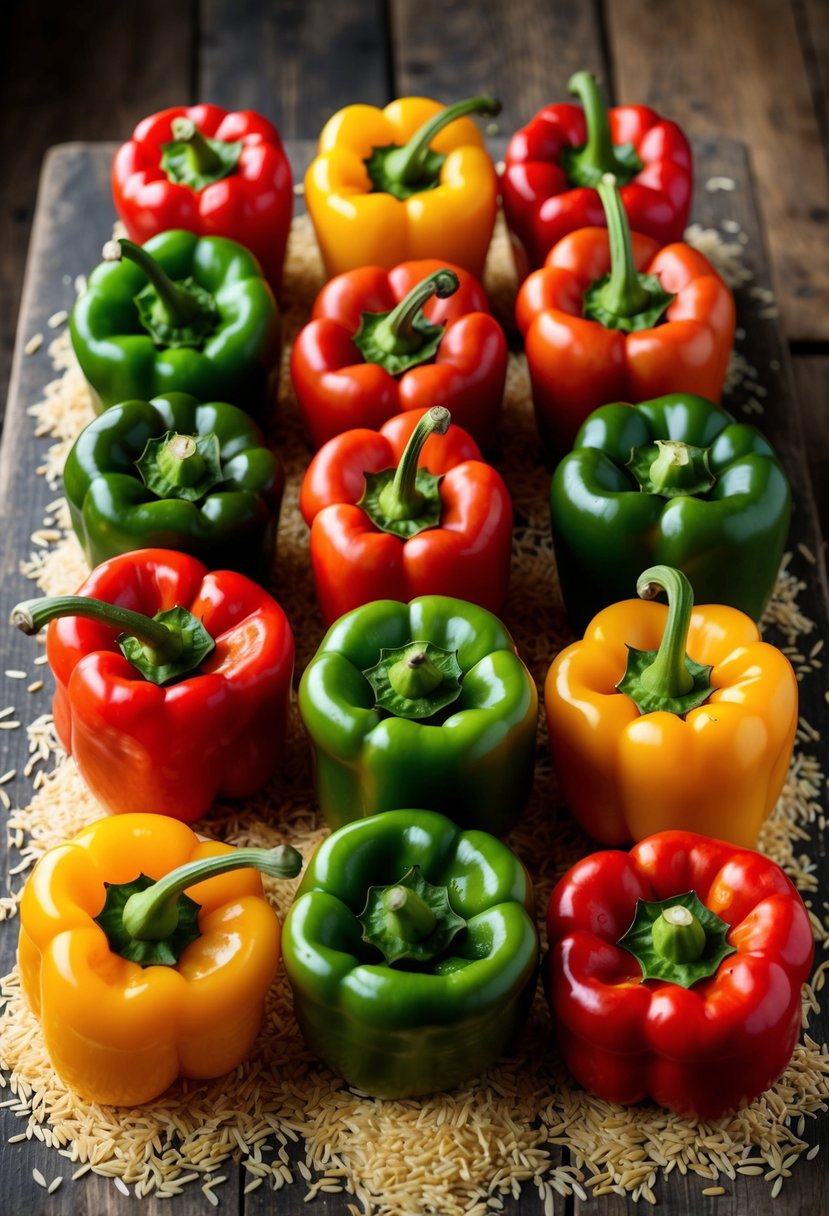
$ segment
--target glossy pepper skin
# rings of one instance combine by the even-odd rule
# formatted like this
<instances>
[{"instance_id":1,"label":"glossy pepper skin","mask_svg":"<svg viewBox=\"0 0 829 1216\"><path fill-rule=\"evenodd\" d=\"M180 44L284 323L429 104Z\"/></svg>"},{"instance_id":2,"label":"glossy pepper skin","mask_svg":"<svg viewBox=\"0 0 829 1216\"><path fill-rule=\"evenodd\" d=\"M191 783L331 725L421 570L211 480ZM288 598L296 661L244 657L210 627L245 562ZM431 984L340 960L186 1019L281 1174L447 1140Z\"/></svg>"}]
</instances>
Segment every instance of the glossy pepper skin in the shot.
<instances>
[{"instance_id":1,"label":"glossy pepper skin","mask_svg":"<svg viewBox=\"0 0 829 1216\"><path fill-rule=\"evenodd\" d=\"M418 464L440 478L438 492L440 507L439 524L406 539L382 530L360 503L365 487L365 476L398 465L425 411L410 410L393 418L378 431L352 430L332 439L318 452L304 476L299 505L311 529L310 550L318 603L327 626L345 613L375 599L396 599L406 602L421 594L460 596L497 614L502 609L507 595L512 543L512 503L501 474L483 461L472 438L453 424L445 434L431 434L421 451Z\"/></svg>"},{"instance_id":2,"label":"glossy pepper skin","mask_svg":"<svg viewBox=\"0 0 829 1216\"><path fill-rule=\"evenodd\" d=\"M762 641L754 621L734 608L716 604L692 607L684 652L695 662L710 667L710 695L689 712L641 711L632 697L616 688L626 672L630 647L655 653L666 635L669 609L662 604L629 599L602 610L589 624L583 638L558 653L549 670L544 691L551 751L565 802L576 820L591 837L604 844L622 844L667 829L693 829L723 837L740 846L754 846L762 823L773 809L785 781L793 749L798 715L797 679L787 658L776 648Z\"/></svg>"},{"instance_id":3,"label":"glossy pepper skin","mask_svg":"<svg viewBox=\"0 0 829 1216\"><path fill-rule=\"evenodd\" d=\"M201 620L217 646L192 676L164 688L148 680L122 655L115 641L119 630L94 620L68 616L50 623L46 649L56 685L53 709L57 734L95 796L111 813L149 811L191 822L207 812L216 799L250 796L270 778L281 760L289 702L294 652L293 635L283 610L261 587L234 571L209 572L199 560L170 550L142 550L109 560L93 571L78 593L152 615L181 604Z\"/></svg>"},{"instance_id":4,"label":"glossy pepper skin","mask_svg":"<svg viewBox=\"0 0 829 1216\"><path fill-rule=\"evenodd\" d=\"M113 162L112 185L115 207L132 240L141 243L169 229L185 229L200 236L225 236L247 247L255 255L275 292L279 293L286 244L293 211L293 185L290 165L277 129L267 119L252 111L228 112L216 106L203 104L189 107L171 107L141 120L130 139L118 149ZM198 133L178 142L172 127L192 124ZM170 144L179 150L179 157L171 166L163 154ZM219 159L205 139L223 144L226 160Z\"/></svg>"},{"instance_id":5,"label":"glossy pepper skin","mask_svg":"<svg viewBox=\"0 0 829 1216\"><path fill-rule=\"evenodd\" d=\"M705 398L679 392L631 406L619 403L604 405L589 416L579 431L572 451L561 460L553 474L550 501L557 570L572 629L580 633L599 610L630 595L641 569L660 562L681 569L690 580L698 603L724 602L759 621L774 587L789 529L792 496L786 475L768 442L755 428L741 423ZM643 481L642 473L661 451L668 459ZM632 456L644 464L631 467Z\"/></svg>"},{"instance_id":6,"label":"glossy pepper skin","mask_svg":"<svg viewBox=\"0 0 829 1216\"><path fill-rule=\"evenodd\" d=\"M201 312L206 316L203 333L190 345L171 345L169 341L156 340L143 321L135 297L149 285L145 272L125 255L121 260L106 260L91 272L86 292L78 299L70 317L71 342L91 389L96 412L129 399L149 400L172 391L187 393L203 401L221 400L230 402L261 421L272 400L280 348L280 320L274 297L254 256L240 244L222 237L200 237L182 230L170 230L150 239L142 248L178 287L192 284L203 292Z\"/></svg>"},{"instance_id":7,"label":"glossy pepper skin","mask_svg":"<svg viewBox=\"0 0 829 1216\"><path fill-rule=\"evenodd\" d=\"M298 705L311 744L318 801L331 827L401 806L402 801L444 812L461 825L503 834L516 822L533 782L537 704L536 688L504 626L491 613L462 600L425 595L407 605L388 600L374 602L345 615L329 630L300 681ZM363 673L380 662L381 651L403 647L414 641L429 642L456 654L461 671L460 694L433 722L414 720L376 707L375 691Z\"/></svg>"},{"instance_id":8,"label":"glossy pepper skin","mask_svg":"<svg viewBox=\"0 0 829 1216\"><path fill-rule=\"evenodd\" d=\"M284 925L283 950L297 1018L310 1048L351 1084L377 1097L404 1097L448 1089L483 1071L497 1059L525 1018L535 987L538 953L531 882L522 864L503 844L482 831L462 832L442 814L420 810L394 810L349 824L326 839L312 859ZM423 963L388 965L378 949L362 940L360 919L370 887L394 884L415 864L429 882L447 888L450 906L467 924L445 950Z\"/></svg>"},{"instance_id":9,"label":"glossy pepper skin","mask_svg":"<svg viewBox=\"0 0 829 1216\"><path fill-rule=\"evenodd\" d=\"M383 109L365 105L350 105L337 112L326 124L320 136L318 154L305 175L305 199L329 277L363 266L392 267L408 259L439 258L458 264L481 277L496 218L498 185L495 168L478 128L470 118L458 116L429 140L428 151L441 159L439 167L415 174L412 189L404 199L374 185L366 164L376 149L406 146L423 126L449 107L424 97L399 98Z\"/></svg>"},{"instance_id":10,"label":"glossy pepper skin","mask_svg":"<svg viewBox=\"0 0 829 1216\"><path fill-rule=\"evenodd\" d=\"M662 248L651 238L635 232L630 233L631 270L653 278L663 291L674 297L664 311L664 322L628 332L583 315L586 293L621 263L611 256L608 229L591 227L567 235L550 250L543 268L531 274L521 287L516 304L517 323L524 336L537 422L543 442L559 456L568 451L588 413L611 401L639 402L674 392L692 393L719 402L734 336L735 310L731 291L704 256L686 244L676 243Z\"/></svg>"},{"instance_id":11,"label":"glossy pepper skin","mask_svg":"<svg viewBox=\"0 0 829 1216\"><path fill-rule=\"evenodd\" d=\"M717 1119L754 1100L778 1078L790 1060L801 1026L801 986L808 976L814 952L812 933L803 901L781 869L767 857L716 839L684 831L665 831L640 842L629 853L606 851L583 858L562 878L552 893L548 913L549 951L545 977L557 1038L569 1069L580 1084L607 1100L626 1104L651 1099L688 1118ZM735 948L710 977L689 988L656 979L643 980L639 962L617 943L633 921L637 900L661 900L693 890L702 902L727 924L729 944Z\"/></svg>"},{"instance_id":12,"label":"glossy pepper skin","mask_svg":"<svg viewBox=\"0 0 829 1216\"><path fill-rule=\"evenodd\" d=\"M63 478L74 529L91 567L120 554L143 548L170 548L196 556L212 569L234 569L255 578L265 578L272 555L284 483L284 470L278 454L267 447L260 429L241 409L223 402L200 403L187 394L173 393L149 401L128 401L112 407L89 424L78 436L67 458ZM168 485L149 488L138 466L150 441L169 447L161 441L169 435L197 439L215 435L219 466L213 477L202 477L203 492L197 498L183 497L173 475ZM202 457L196 451L177 461L174 472ZM185 484L184 494L195 493L198 487Z\"/></svg>"},{"instance_id":13,"label":"glossy pepper skin","mask_svg":"<svg viewBox=\"0 0 829 1216\"><path fill-rule=\"evenodd\" d=\"M211 1079L233 1069L248 1055L261 1025L265 998L279 962L279 922L263 894L261 878L250 870L239 870L192 885L187 892L199 905L199 935L173 966L142 966L115 953L95 918L105 905L105 884L130 882L142 873L156 880L189 861L238 852L229 845L200 840L185 824L147 813L99 819L69 842L49 850L39 862L27 884L22 900L19 958L24 997L40 1020L51 1062L66 1085L89 1101L135 1106L159 1096L180 1076Z\"/></svg>"},{"instance_id":14,"label":"glossy pepper skin","mask_svg":"<svg viewBox=\"0 0 829 1216\"><path fill-rule=\"evenodd\" d=\"M589 160L598 177L604 171L619 172L621 167L615 163L615 149L626 144L633 154L628 171L622 173L621 195L632 229L650 237L660 246L681 241L689 218L693 188L692 148L680 127L646 106L634 105L603 109L594 80L586 73L578 73L570 82L571 92L579 91L586 106L558 102L542 108L528 124L513 135L508 145L501 182L503 203L520 279L542 265L549 250L569 233L579 229L606 225L602 205L589 173L568 173L566 162L569 151L588 146L588 117L592 141Z\"/></svg>"},{"instance_id":15,"label":"glossy pepper skin","mask_svg":"<svg viewBox=\"0 0 829 1216\"><path fill-rule=\"evenodd\" d=\"M365 266L333 278L316 297L309 323L298 334L291 353L291 375L308 437L315 450L341 432L360 427L376 428L401 411L422 410L438 403L450 409L457 424L469 431L483 447L494 443L502 403L507 363L507 344L501 327L491 315L486 295L476 278L455 264L426 258L402 263L387 270L379 266ZM434 296L423 305L423 315L433 324L446 326L435 355L399 374L393 374L380 364L367 360L352 341L360 328L363 313L391 312L421 280L445 267L458 276L459 288L445 299Z\"/></svg>"}]
</instances>

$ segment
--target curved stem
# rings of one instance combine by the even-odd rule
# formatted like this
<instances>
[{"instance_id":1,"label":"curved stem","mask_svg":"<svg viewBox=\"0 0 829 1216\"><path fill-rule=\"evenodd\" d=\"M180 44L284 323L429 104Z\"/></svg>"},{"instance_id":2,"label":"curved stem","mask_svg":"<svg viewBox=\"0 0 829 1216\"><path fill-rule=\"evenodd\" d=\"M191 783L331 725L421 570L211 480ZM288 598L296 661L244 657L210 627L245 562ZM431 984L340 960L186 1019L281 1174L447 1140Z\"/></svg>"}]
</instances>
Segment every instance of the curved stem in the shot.
<instances>
[{"instance_id":1,"label":"curved stem","mask_svg":"<svg viewBox=\"0 0 829 1216\"><path fill-rule=\"evenodd\" d=\"M387 517L394 520L407 519L416 517L424 500L416 485L419 456L424 444L432 433L444 434L449 427L451 416L449 410L441 406L435 406L428 410L418 422L410 437L399 463L393 479L380 494L380 506Z\"/></svg>"},{"instance_id":2,"label":"curved stem","mask_svg":"<svg viewBox=\"0 0 829 1216\"><path fill-rule=\"evenodd\" d=\"M655 566L646 570L637 581L637 594L644 599L654 598L662 589L666 592L668 600L668 616L662 639L654 661L642 671L639 678L642 687L650 693L668 699L686 694L693 687L694 681L686 662L687 636L693 604L693 591L687 577L679 570L666 566Z\"/></svg>"},{"instance_id":3,"label":"curved stem","mask_svg":"<svg viewBox=\"0 0 829 1216\"><path fill-rule=\"evenodd\" d=\"M144 615L111 603L84 596L63 596L33 599L19 603L12 609L11 622L27 635L34 635L51 620L68 616L78 616L99 621L138 639L153 651L160 661L169 661L178 657L182 649L182 641L179 634L162 623Z\"/></svg>"},{"instance_id":4,"label":"curved stem","mask_svg":"<svg viewBox=\"0 0 829 1216\"><path fill-rule=\"evenodd\" d=\"M599 173L612 173L617 165L610 130L608 113L601 96L596 78L591 72L579 71L572 76L568 83L568 91L578 97L584 110L587 135L587 142L580 151L579 160Z\"/></svg>"},{"instance_id":5,"label":"curved stem","mask_svg":"<svg viewBox=\"0 0 829 1216\"><path fill-rule=\"evenodd\" d=\"M647 309L651 297L641 282L634 262L629 224L622 200L613 174L608 173L603 176L597 188L604 208L608 228L611 264L610 277L601 290L603 308L618 317L631 317Z\"/></svg>"},{"instance_id":6,"label":"curved stem","mask_svg":"<svg viewBox=\"0 0 829 1216\"><path fill-rule=\"evenodd\" d=\"M302 857L292 846L280 845L272 849L253 848L239 849L229 853L193 861L177 868L145 890L131 895L123 907L123 926L132 937L142 941L162 940L175 932L179 918L177 899L188 887L213 877L244 868L255 868L273 877L290 878L298 875L302 864Z\"/></svg>"},{"instance_id":7,"label":"curved stem","mask_svg":"<svg viewBox=\"0 0 829 1216\"><path fill-rule=\"evenodd\" d=\"M488 96L480 96L454 103L440 111L418 129L407 144L391 152L386 161L386 169L388 176L410 185L417 182L423 174L430 143L441 130L459 117L473 113L494 116L501 111L501 102Z\"/></svg>"},{"instance_id":8,"label":"curved stem","mask_svg":"<svg viewBox=\"0 0 829 1216\"><path fill-rule=\"evenodd\" d=\"M172 135L175 141L186 145L187 156L195 173L205 176L220 174L225 167L193 120L185 116L172 119L171 126Z\"/></svg>"},{"instance_id":9,"label":"curved stem","mask_svg":"<svg viewBox=\"0 0 829 1216\"><path fill-rule=\"evenodd\" d=\"M412 324L425 303L434 296L443 299L455 293L459 286L458 275L446 268L442 268L418 282L373 331L373 339L384 352L394 354L404 354L418 350L425 342L425 336Z\"/></svg>"},{"instance_id":10,"label":"curved stem","mask_svg":"<svg viewBox=\"0 0 829 1216\"><path fill-rule=\"evenodd\" d=\"M157 297L155 305L170 326L181 327L188 325L204 310L195 295L177 286L169 277L159 264L144 248L123 237L116 241L108 242L104 249L104 258L108 261L117 261L126 258L134 263L145 275L154 288Z\"/></svg>"},{"instance_id":11,"label":"curved stem","mask_svg":"<svg viewBox=\"0 0 829 1216\"><path fill-rule=\"evenodd\" d=\"M394 935L407 942L418 942L430 936L437 923L436 915L424 900L411 888L403 886L392 886L383 891L382 904L386 912L390 928Z\"/></svg>"}]
</instances>

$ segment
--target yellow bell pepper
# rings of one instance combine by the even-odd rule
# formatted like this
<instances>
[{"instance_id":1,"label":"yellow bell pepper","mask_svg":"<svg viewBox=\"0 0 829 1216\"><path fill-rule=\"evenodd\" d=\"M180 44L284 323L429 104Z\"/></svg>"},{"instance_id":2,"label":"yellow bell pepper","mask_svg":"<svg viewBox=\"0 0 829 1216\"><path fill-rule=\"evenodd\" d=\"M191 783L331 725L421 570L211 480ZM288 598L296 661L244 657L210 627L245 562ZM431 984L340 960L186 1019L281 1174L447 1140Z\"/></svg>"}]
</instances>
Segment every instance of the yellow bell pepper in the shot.
<instances>
[{"instance_id":1,"label":"yellow bell pepper","mask_svg":"<svg viewBox=\"0 0 829 1216\"><path fill-rule=\"evenodd\" d=\"M384 109L366 105L348 105L327 122L320 137L318 154L305 176L305 201L313 222L328 276L368 265L390 268L408 259L437 258L458 264L480 278L496 218L497 174L477 126L463 114L473 113L498 114L501 104L488 97L473 98L448 107L427 98L412 97L395 100Z\"/></svg>"},{"instance_id":2,"label":"yellow bell pepper","mask_svg":"<svg viewBox=\"0 0 829 1216\"><path fill-rule=\"evenodd\" d=\"M247 1055L260 1029L266 995L279 960L279 921L264 896L260 875L245 867L255 867L280 878L294 876L302 860L293 848L237 849L216 842L202 841L182 822L154 814L126 814L96 821L72 840L47 852L33 871L22 897L19 960L24 996L40 1020L52 1064L66 1085L90 1101L133 1106L156 1098L180 1075L200 1079L218 1076L235 1068Z\"/></svg>"},{"instance_id":3,"label":"yellow bell pepper","mask_svg":"<svg viewBox=\"0 0 829 1216\"><path fill-rule=\"evenodd\" d=\"M644 572L637 584L638 595L651 597L666 589L670 606L631 600L610 606L594 616L582 640L562 650L550 667L544 689L551 750L564 800L582 828L600 843L618 845L670 829L690 830L751 848L782 789L792 754L798 717L798 683L789 661L778 649L761 641L757 626L746 614L721 604L693 608L692 590L683 573L660 565Z\"/></svg>"}]
</instances>

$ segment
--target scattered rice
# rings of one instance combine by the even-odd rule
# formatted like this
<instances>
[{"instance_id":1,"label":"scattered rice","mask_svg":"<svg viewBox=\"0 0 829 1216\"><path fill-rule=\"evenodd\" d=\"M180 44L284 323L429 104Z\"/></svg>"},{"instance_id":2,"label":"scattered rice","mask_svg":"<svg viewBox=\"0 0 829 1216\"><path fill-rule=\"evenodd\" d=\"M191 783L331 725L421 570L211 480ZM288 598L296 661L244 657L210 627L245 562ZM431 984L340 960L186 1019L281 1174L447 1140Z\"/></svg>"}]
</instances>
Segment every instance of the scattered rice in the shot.
<instances>
[{"instance_id":1,"label":"scattered rice","mask_svg":"<svg viewBox=\"0 0 829 1216\"><path fill-rule=\"evenodd\" d=\"M24 355L31 355L37 352L43 344L43 337L42 333L36 333L26 343L24 347Z\"/></svg>"},{"instance_id":2,"label":"scattered rice","mask_svg":"<svg viewBox=\"0 0 829 1216\"><path fill-rule=\"evenodd\" d=\"M47 321L47 326L52 329L57 328L64 324L68 318L68 311L65 309L61 309L52 314Z\"/></svg>"},{"instance_id":3,"label":"scattered rice","mask_svg":"<svg viewBox=\"0 0 829 1216\"><path fill-rule=\"evenodd\" d=\"M736 190L736 183L734 179L724 176L716 176L708 179L705 184L705 189L710 193L721 191L725 191L730 192Z\"/></svg>"},{"instance_id":4,"label":"scattered rice","mask_svg":"<svg viewBox=\"0 0 829 1216\"><path fill-rule=\"evenodd\" d=\"M718 1179L766 1175L773 1197L801 1158L813 1159L819 1147L807 1145L801 1121L826 1110L829 1097L829 1053L805 1031L783 1078L748 1108L719 1122L694 1124L652 1105L624 1109L585 1093L571 1081L551 1043L549 1013L540 991L514 1053L463 1088L421 1100L375 1101L350 1090L307 1052L295 1023L287 980L281 973L270 994L262 1033L250 1058L231 1075L211 1082L179 1082L155 1103L131 1110L83 1102L63 1087L50 1067L36 1020L24 1005L16 972L0 982L0 1059L7 1072L13 1113L26 1122L22 1138L43 1140L71 1161L74 1181L91 1171L112 1179L121 1193L169 1198L196 1183L213 1206L218 1206L219 1167L241 1157L247 1194L262 1186L305 1185L307 1196L348 1193L350 1215L484 1216L512 1205L523 1185L534 1186L546 1213L554 1213L559 1196L591 1200L610 1193L654 1204L663 1179L674 1171L710 1181L703 1195L726 1194ZM512 588L505 615L538 682L556 650L569 640L557 586L547 511L548 472L539 463L525 358L511 354L506 384L510 434L504 433L500 463L512 491L517 519ZM45 849L70 837L101 813L58 744L51 715L43 714L27 727L29 757L23 773L39 785L28 805L5 816L8 841L26 872ZM284 770L279 780L244 805L217 808L200 830L237 845L291 842L308 859L326 833L310 794L306 745L297 716L292 714ZM297 670L302 671L322 634L307 557L307 532L297 510L299 481L308 459L287 374L283 374L280 409L273 432L289 471L273 586L293 621L310 623L297 631ZM795 756L783 793L759 841L807 896L818 890L811 835L822 821L825 778L816 750L820 734L802 719ZM534 798L509 842L533 872L540 908L561 872L591 847L560 807L541 722ZM63 459L77 431L93 414L65 332L49 345L60 375L31 410L38 432L54 442L42 467L49 484L58 487ZM815 627L797 605L805 583L796 569L799 554L787 554L763 629L792 650L793 661L811 671L822 645L805 640ZM85 575L84 558L70 531L64 498L46 505L57 531L21 567L46 592L73 591ZM321 266L304 217L294 224L285 276L292 305L286 316L286 351L321 282ZM487 284L497 316L508 317L515 289L505 230L500 224L488 265ZM804 1028L818 1010L829 958L803 989ZM269 896L283 917L297 884L266 881ZM829 945L829 910L810 911L818 944ZM20 889L0 900L0 919L15 915ZM11 705L0 712L0 728L18 728Z\"/></svg>"}]
</instances>

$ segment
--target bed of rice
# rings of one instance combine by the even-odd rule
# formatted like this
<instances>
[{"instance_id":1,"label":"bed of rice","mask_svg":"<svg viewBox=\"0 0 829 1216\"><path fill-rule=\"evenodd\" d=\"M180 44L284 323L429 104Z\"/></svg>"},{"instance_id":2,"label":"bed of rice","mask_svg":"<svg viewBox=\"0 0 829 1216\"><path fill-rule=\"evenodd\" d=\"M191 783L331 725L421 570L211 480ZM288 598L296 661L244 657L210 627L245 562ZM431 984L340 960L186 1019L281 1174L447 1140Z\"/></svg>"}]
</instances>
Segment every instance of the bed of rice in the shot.
<instances>
[{"instance_id":1,"label":"bed of rice","mask_svg":"<svg viewBox=\"0 0 829 1216\"><path fill-rule=\"evenodd\" d=\"M536 1187L544 1213L551 1213L557 1195L627 1194L656 1203L662 1177L674 1171L697 1177L702 1195L728 1194L737 1175L763 1176L775 1197L799 1161L818 1153L808 1135L829 1094L829 1053L806 1032L824 984L828 908L811 906L819 886L811 853L815 831L825 825L821 803L824 777L814 751L820 735L803 721L788 782L760 843L791 875L808 902L818 944L818 968L803 994L803 1039L781 1081L750 1107L726 1120L696 1125L651 1105L625 1110L587 1094L571 1083L552 1044L548 1010L539 992L528 1026L511 1056L460 1090L422 1100L378 1101L351 1091L308 1054L293 1020L289 988L282 974L272 991L266 1022L254 1053L235 1073L208 1084L180 1083L151 1105L127 1111L86 1103L65 1090L49 1065L36 1022L21 1000L16 972L3 980L0 1049L8 1107L21 1121L13 1141L36 1138L63 1154L54 1163L74 1179L92 1170L137 1195L171 1196L194 1183L214 1206L230 1178L230 1203L237 1202L231 1160L242 1164L246 1190L302 1185L304 1198L343 1193L343 1211L389 1216L394 1213L475 1214L500 1210L523 1186ZM524 357L511 357L499 465L510 487L516 510L512 588L505 616L539 685L554 654L569 638L559 601L546 506L549 473L539 462ZM13 887L44 849L69 837L101 813L56 743L48 714L29 725L30 757L25 774L36 786L30 805L7 813ZM246 804L218 808L200 830L238 845L291 842L308 858L326 831L313 805L306 748L297 714L292 715L286 767L274 785ZM296 628L298 672L302 670L321 637L307 555L307 533L297 508L299 483L308 459L287 374L283 376L275 435L289 471L272 586ZM561 808L540 722L537 775L532 802L509 841L531 870L542 909L553 880L590 847ZM37 434L53 440L40 470L56 489L68 446L92 411L65 332L51 342L50 353L60 376L32 410ZM819 678L821 644L796 605L809 552L788 554L767 623L794 660L800 678ZM84 558L70 533L63 500L51 502L24 569L47 592L71 592L86 575ZM295 221L286 270L286 350L323 279L310 227L304 218ZM509 317L515 288L505 233L499 228L488 265L487 284L500 320ZM709 230L696 234L735 282L740 279L739 242L731 228L724 238ZM748 412L761 412L753 371L736 359L731 382L741 381ZM294 883L269 883L269 893L281 914L290 903ZM15 916L19 890L0 900L0 915ZM50 1191L60 1184L33 1170L35 1180Z\"/></svg>"}]
</instances>

